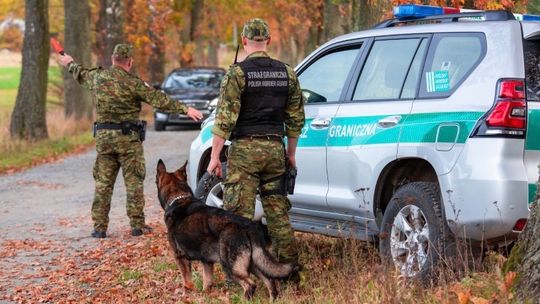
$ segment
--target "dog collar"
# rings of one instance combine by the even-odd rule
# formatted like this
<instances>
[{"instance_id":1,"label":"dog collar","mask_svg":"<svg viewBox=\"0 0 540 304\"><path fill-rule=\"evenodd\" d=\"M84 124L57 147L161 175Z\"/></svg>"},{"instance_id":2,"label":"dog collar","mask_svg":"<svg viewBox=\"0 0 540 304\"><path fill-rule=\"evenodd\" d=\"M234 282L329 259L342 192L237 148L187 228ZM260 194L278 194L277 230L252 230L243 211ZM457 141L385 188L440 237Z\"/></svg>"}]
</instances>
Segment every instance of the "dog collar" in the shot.
<instances>
[{"instance_id":1,"label":"dog collar","mask_svg":"<svg viewBox=\"0 0 540 304\"><path fill-rule=\"evenodd\" d=\"M180 195L172 199L167 205L167 207L169 207L178 200L181 199L191 197L191 195L187 195L183 194L185 195Z\"/></svg>"}]
</instances>

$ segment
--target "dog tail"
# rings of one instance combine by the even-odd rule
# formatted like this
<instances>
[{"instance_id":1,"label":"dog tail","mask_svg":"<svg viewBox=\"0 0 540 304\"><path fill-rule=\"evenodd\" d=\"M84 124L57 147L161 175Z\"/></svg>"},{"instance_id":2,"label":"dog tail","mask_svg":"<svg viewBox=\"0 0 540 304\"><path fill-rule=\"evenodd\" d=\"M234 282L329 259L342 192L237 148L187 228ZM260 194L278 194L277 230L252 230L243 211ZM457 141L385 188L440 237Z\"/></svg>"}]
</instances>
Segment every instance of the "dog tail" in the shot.
<instances>
[{"instance_id":1,"label":"dog tail","mask_svg":"<svg viewBox=\"0 0 540 304\"><path fill-rule=\"evenodd\" d=\"M285 279L301 269L298 263L281 263L276 260L266 248L263 234L260 229L253 229L250 234L252 249L252 262L262 273L271 278L276 279Z\"/></svg>"}]
</instances>

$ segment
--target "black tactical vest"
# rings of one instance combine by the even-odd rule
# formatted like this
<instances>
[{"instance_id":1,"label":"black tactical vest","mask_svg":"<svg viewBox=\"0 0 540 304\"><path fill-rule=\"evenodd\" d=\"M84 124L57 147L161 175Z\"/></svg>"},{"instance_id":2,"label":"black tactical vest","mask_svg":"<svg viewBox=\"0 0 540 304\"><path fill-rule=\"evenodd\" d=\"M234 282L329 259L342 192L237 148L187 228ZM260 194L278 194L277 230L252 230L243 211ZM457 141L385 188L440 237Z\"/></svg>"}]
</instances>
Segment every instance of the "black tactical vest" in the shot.
<instances>
[{"instance_id":1,"label":"black tactical vest","mask_svg":"<svg viewBox=\"0 0 540 304\"><path fill-rule=\"evenodd\" d=\"M254 135L284 135L284 119L285 109L288 99L288 74L285 64L279 61L266 57L256 57L254 58L249 58L238 64L244 73L245 81L245 89L241 96L241 108L239 116L232 134L232 139L237 138Z\"/></svg>"}]
</instances>

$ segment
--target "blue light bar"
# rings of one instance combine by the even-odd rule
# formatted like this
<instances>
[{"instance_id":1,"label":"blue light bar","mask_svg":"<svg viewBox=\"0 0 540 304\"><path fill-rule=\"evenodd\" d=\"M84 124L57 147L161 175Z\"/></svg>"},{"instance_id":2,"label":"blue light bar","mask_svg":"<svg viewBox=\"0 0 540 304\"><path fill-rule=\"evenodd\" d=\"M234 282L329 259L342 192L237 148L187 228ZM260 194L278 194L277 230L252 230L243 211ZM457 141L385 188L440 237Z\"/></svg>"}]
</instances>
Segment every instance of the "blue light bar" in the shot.
<instances>
[{"instance_id":1,"label":"blue light bar","mask_svg":"<svg viewBox=\"0 0 540 304\"><path fill-rule=\"evenodd\" d=\"M540 23L540 16L538 15L529 15L525 14L521 17L523 17L523 21L539 21Z\"/></svg>"},{"instance_id":2,"label":"blue light bar","mask_svg":"<svg viewBox=\"0 0 540 304\"><path fill-rule=\"evenodd\" d=\"M393 8L393 13L395 17L399 20L403 20L421 18L428 17L426 16L440 15L445 14L442 7L429 6L421 5L405 4L407 5L403 5L397 6Z\"/></svg>"}]
</instances>

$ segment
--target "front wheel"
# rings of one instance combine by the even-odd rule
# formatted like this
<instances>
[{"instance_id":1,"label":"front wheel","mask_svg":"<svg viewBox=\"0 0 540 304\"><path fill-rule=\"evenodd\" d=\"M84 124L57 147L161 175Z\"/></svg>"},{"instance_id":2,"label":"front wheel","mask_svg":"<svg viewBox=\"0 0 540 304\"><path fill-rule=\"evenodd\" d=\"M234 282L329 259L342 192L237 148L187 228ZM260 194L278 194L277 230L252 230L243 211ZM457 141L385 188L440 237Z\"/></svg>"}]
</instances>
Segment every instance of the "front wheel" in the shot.
<instances>
[{"instance_id":1,"label":"front wheel","mask_svg":"<svg viewBox=\"0 0 540 304\"><path fill-rule=\"evenodd\" d=\"M436 183L426 182L413 182L400 187L392 197L383 217L379 245L381 255L383 259L396 267L404 277L419 279L426 282L435 271L441 260L448 242L449 232L443 214L439 187Z\"/></svg>"},{"instance_id":2,"label":"front wheel","mask_svg":"<svg viewBox=\"0 0 540 304\"><path fill-rule=\"evenodd\" d=\"M220 208L223 208L223 179L216 176L212 176L206 171L199 180L197 184L196 190L194 192L194 197L200 200L207 205ZM254 215L252 220L257 221L262 221L263 224L266 224L266 220L264 217L264 212L261 201L258 195L255 202L255 208ZM226 178L226 163L222 163L222 169L223 177Z\"/></svg>"},{"instance_id":3,"label":"front wheel","mask_svg":"<svg viewBox=\"0 0 540 304\"><path fill-rule=\"evenodd\" d=\"M222 179L216 176L211 175L207 172L205 172L198 182L194 195L198 199L199 199L206 204L213 207L223 208L223 188Z\"/></svg>"},{"instance_id":4,"label":"front wheel","mask_svg":"<svg viewBox=\"0 0 540 304\"><path fill-rule=\"evenodd\" d=\"M160 122L156 121L154 123L154 127L155 131L164 131L166 127L165 123Z\"/></svg>"}]
</instances>

